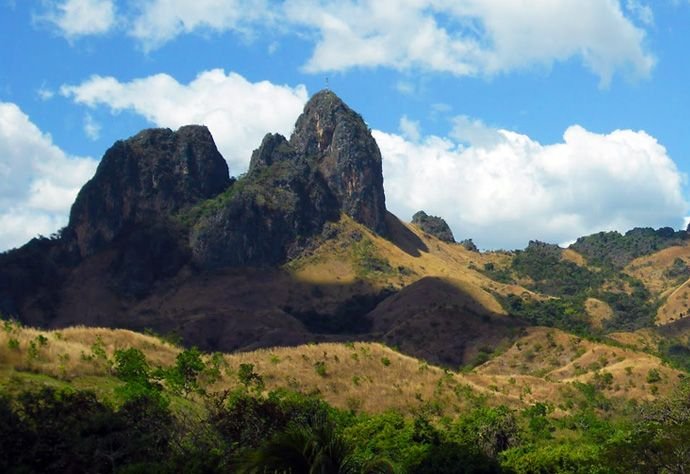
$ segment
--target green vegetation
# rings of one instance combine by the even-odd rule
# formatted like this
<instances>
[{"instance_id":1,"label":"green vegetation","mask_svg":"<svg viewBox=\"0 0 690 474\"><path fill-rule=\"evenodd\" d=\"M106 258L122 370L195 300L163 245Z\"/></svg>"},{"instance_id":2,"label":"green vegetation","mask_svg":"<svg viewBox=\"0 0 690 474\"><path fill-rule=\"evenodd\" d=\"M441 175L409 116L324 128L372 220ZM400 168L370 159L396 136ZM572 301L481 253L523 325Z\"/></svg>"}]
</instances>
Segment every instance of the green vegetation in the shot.
<instances>
[{"instance_id":1,"label":"green vegetation","mask_svg":"<svg viewBox=\"0 0 690 474\"><path fill-rule=\"evenodd\" d=\"M100 355L104 343L99 339L91 346L90 364L104 364L118 380L110 382L113 398L101 388L106 382L99 379L100 393L76 390L70 382L43 377L22 390L0 390L0 472L178 472L201 473L228 472L250 473L275 472L418 473L525 473L540 472L587 473L638 472L634 466L645 466L645 472L682 472L690 467L686 441L690 433L690 383L682 385L674 396L651 403L640 404L607 398L615 379L607 370L597 371L590 383L567 384L562 407L539 403L520 409L490 405L487 398L474 395L472 390L457 386L457 396L469 402L459 416L445 418L437 401L418 399L419 407L411 417L394 411L372 414L360 411L361 401L353 397L346 410L336 409L315 396L281 390L266 392L262 376L253 364L241 363L235 372L240 385L234 389L215 393L209 388L220 372L229 370L221 354L204 355L194 348L181 351L168 367L154 367L139 348L116 349L111 359ZM663 378L659 370L651 369L645 377L653 389ZM330 377L324 360L315 360L314 369L321 377ZM52 343L40 334L30 339L41 351ZM381 357L382 370L390 371L391 359ZM556 344L548 335L545 344ZM481 351L488 357L491 349Z\"/></svg>"},{"instance_id":2,"label":"green vegetation","mask_svg":"<svg viewBox=\"0 0 690 474\"><path fill-rule=\"evenodd\" d=\"M593 271L561 258L562 250L559 246L535 241L531 241L525 250L517 252L512 263L513 269L520 275L524 275L534 280L533 289L545 294L555 296L574 296L600 286L604 282L602 273Z\"/></svg>"},{"instance_id":3,"label":"green vegetation","mask_svg":"<svg viewBox=\"0 0 690 474\"><path fill-rule=\"evenodd\" d=\"M664 276L669 279L674 280L679 284L685 281L690 278L690 268L685 261L677 257L671 267L670 267L664 272Z\"/></svg>"},{"instance_id":4,"label":"green vegetation","mask_svg":"<svg viewBox=\"0 0 690 474\"><path fill-rule=\"evenodd\" d=\"M366 279L382 275L388 275L393 273L393 269L387 260L378 255L375 245L367 236L361 236L361 238L353 243L352 248L352 253L355 264L358 277Z\"/></svg>"},{"instance_id":5,"label":"green vegetation","mask_svg":"<svg viewBox=\"0 0 690 474\"><path fill-rule=\"evenodd\" d=\"M499 297L499 300L509 313L525 320L534 325L554 327L578 334L586 334L590 332L589 318L584 309L584 298L580 297L564 298L554 298L541 301L537 300L524 300L516 295L510 295L506 297Z\"/></svg>"},{"instance_id":6,"label":"green vegetation","mask_svg":"<svg viewBox=\"0 0 690 474\"><path fill-rule=\"evenodd\" d=\"M602 266L611 266L619 270L634 259L675 245L681 245L689 238L686 231L676 231L667 227L656 230L649 228L635 228L622 235L617 232L601 232L588 236L580 238L570 247L586 257L591 264Z\"/></svg>"},{"instance_id":7,"label":"green vegetation","mask_svg":"<svg viewBox=\"0 0 690 474\"><path fill-rule=\"evenodd\" d=\"M613 311L613 316L604 322L604 331L632 331L644 327L652 327L659 304L639 280L617 270L607 261L603 267L596 270L580 266L562 258L562 249L555 245L532 241L524 251L518 251L512 263L513 272L521 276L528 277L534 282L526 286L535 291L555 297L550 299L540 300L523 300L518 296L498 297L507 311L528 321L533 324L554 327L581 334L589 334L593 333L584 305L587 298L595 298L605 301ZM613 287L612 283L617 284L618 288Z\"/></svg>"},{"instance_id":8,"label":"green vegetation","mask_svg":"<svg viewBox=\"0 0 690 474\"><path fill-rule=\"evenodd\" d=\"M508 284L514 283L514 279L513 272L508 268L497 268L494 263L489 262L489 263L484 264L483 269L476 269L488 277L495 281Z\"/></svg>"}]
</instances>

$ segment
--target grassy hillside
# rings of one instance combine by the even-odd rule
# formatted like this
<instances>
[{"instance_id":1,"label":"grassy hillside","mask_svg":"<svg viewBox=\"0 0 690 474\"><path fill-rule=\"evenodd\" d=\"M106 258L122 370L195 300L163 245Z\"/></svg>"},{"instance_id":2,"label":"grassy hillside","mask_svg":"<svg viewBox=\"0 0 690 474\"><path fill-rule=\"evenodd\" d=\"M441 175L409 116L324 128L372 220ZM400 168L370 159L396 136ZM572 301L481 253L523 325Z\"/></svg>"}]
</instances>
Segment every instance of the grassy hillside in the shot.
<instances>
[{"instance_id":1,"label":"grassy hillside","mask_svg":"<svg viewBox=\"0 0 690 474\"><path fill-rule=\"evenodd\" d=\"M336 407L378 414L391 409L412 415L431 403L440 414L456 416L479 399L492 405L527 406L538 402L552 404L564 412L571 408L579 384L593 385L608 398L619 399L650 400L666 394L678 383L681 372L667 366L658 358L642 351L585 340L554 329L530 328L511 346L484 349L474 363L460 371L449 371L397 352L378 343L321 343L288 348L263 349L244 353L204 356L205 362L218 368L218 374L212 378L201 376L202 385L208 392L220 392L241 386L238 376L242 364L250 364L263 381L263 390L269 391L282 388L318 396ZM94 389L107 398L113 397L115 388L121 384L113 375L114 354L117 350L135 348L143 352L150 365L157 367L171 367L183 349L159 338L129 331L78 327L55 331L42 331L6 323L0 334L0 379L5 389L18 390L43 384ZM658 373L653 381L649 382L649 373Z\"/></svg>"}]
</instances>

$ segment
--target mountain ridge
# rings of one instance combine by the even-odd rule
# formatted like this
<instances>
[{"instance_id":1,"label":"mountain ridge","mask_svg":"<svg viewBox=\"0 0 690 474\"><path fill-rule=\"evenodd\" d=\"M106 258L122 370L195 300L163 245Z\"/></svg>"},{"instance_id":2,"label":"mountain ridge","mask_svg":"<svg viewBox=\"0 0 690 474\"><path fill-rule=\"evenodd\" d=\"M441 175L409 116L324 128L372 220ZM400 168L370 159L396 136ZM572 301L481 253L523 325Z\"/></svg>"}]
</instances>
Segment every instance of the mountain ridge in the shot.
<instances>
[{"instance_id":1,"label":"mountain ridge","mask_svg":"<svg viewBox=\"0 0 690 474\"><path fill-rule=\"evenodd\" d=\"M569 250L534 241L522 252L478 252L470 239L457 244L444 219L419 211L408 226L386 210L380 152L364 120L329 90L316 93L306 105L289 139L269 132L252 155L247 174L233 179L208 130L202 126L147 130L117 143L106 152L94 178L85 185L74 203L68 226L52 239L34 239L22 248L0 255L0 311L30 325L52 328L83 324L177 333L185 342L210 350L234 351L321 341L380 341L432 362L455 367L479 357L483 349L510 343L524 326L542 325L595 334L672 322L686 315L680 300L659 307L664 297L652 284L661 278L668 292L682 288L685 262L659 258L662 276L648 276L636 260L663 250L687 247L687 231L636 229L625 234L602 233L579 239Z\"/></svg>"}]
</instances>

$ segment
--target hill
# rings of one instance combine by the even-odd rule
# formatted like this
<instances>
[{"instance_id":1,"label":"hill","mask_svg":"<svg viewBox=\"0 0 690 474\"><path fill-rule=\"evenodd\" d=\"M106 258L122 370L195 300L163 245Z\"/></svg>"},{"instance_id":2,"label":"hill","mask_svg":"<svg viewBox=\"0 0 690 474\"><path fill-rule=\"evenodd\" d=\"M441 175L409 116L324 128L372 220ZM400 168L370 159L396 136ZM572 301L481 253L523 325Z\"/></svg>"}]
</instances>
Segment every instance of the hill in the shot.
<instances>
[{"instance_id":1,"label":"hill","mask_svg":"<svg viewBox=\"0 0 690 474\"><path fill-rule=\"evenodd\" d=\"M248 173L232 179L206 127L193 125L174 130L151 129L116 143L106 152L93 179L83 187L73 206L68 226L53 237L35 239L20 248L0 255L0 312L31 326L56 329L79 325L118 328L175 335L187 345L210 351L234 352L311 343L380 342L411 356L453 369L480 361L499 347L511 347L530 326L549 327L590 338L616 333L619 340L634 340L639 331L650 329L655 346L645 350L671 357L679 367L690 366L688 343L653 326L676 322L686 313L687 231L635 229L625 234L603 233L581 238L568 249L534 240L523 250L507 252L479 252L469 238L459 244L442 218L419 211L408 224L386 211L380 152L363 119L330 91L319 92L308 102L290 138L268 133L252 156Z\"/></svg>"},{"instance_id":2,"label":"hill","mask_svg":"<svg viewBox=\"0 0 690 474\"><path fill-rule=\"evenodd\" d=\"M379 343L323 343L289 347L280 347L230 354L205 354L202 360L220 370L213 378L201 376L200 383L206 392L219 393L241 387L240 371L243 364L250 364L262 380L262 391L286 389L320 397L335 407L371 413L379 413L394 410L411 416L428 404L436 405L439 416L459 416L478 400L493 406L504 405L523 409L537 403L549 404L562 413L570 412L581 395L578 387L590 386L621 406L627 400L651 400L668 395L679 382L682 372L669 367L654 355L628 347L580 339L558 330L543 328L531 328L521 333L514 344L497 348L485 347L473 363L458 371L450 371L403 354ZM0 385L12 394L45 386L95 390L104 400L117 400L117 388L123 385L114 372L115 352L133 348L141 351L151 367L172 367L183 348L158 337L125 330L79 327L50 331L22 327L14 323L6 323L0 334Z\"/></svg>"}]
</instances>

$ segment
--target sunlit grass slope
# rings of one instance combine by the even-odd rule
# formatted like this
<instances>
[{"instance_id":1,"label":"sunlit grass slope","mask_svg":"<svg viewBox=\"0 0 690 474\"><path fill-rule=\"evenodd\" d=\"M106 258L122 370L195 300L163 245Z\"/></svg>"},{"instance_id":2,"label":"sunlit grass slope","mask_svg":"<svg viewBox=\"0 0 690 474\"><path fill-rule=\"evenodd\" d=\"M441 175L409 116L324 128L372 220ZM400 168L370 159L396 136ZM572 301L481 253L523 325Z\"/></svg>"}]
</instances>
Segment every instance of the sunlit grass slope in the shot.
<instances>
[{"instance_id":1,"label":"sunlit grass slope","mask_svg":"<svg viewBox=\"0 0 690 474\"><path fill-rule=\"evenodd\" d=\"M439 415L456 416L478 401L520 407L539 402L551 404L562 412L575 407L583 384L593 386L606 397L623 400L649 400L668 393L679 381L680 372L664 365L657 357L632 349L584 340L558 330L543 328L530 328L514 344L483 364L457 372L445 370L399 353L379 343L324 343L222 355L221 377L209 384L201 377L202 386L208 393L240 387L238 375L242 364L251 364L255 373L261 376L266 391L282 388L319 396L336 407L373 413L394 409L410 415L423 409L431 409ZM158 338L129 331L78 327L55 331L44 331L7 324L0 333L0 385L10 391L46 385L91 389L108 400L120 383L113 375L111 367L115 350L133 347L141 350L153 366L171 367L182 349Z\"/></svg>"}]
</instances>

